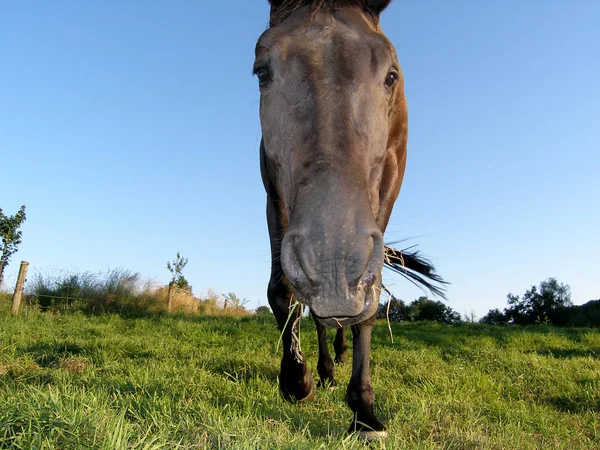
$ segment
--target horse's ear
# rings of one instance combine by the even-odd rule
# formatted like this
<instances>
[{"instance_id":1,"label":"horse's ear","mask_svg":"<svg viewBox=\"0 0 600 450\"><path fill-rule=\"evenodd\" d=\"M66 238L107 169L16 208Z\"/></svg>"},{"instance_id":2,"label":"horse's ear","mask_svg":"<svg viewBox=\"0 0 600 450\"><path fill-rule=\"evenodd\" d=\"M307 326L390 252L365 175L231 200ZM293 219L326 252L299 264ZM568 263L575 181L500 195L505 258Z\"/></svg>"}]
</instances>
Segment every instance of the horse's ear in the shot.
<instances>
[{"instance_id":1,"label":"horse's ear","mask_svg":"<svg viewBox=\"0 0 600 450\"><path fill-rule=\"evenodd\" d=\"M381 12L391 3L391 0L366 0L365 4L368 11L375 16L378 17Z\"/></svg>"}]
</instances>

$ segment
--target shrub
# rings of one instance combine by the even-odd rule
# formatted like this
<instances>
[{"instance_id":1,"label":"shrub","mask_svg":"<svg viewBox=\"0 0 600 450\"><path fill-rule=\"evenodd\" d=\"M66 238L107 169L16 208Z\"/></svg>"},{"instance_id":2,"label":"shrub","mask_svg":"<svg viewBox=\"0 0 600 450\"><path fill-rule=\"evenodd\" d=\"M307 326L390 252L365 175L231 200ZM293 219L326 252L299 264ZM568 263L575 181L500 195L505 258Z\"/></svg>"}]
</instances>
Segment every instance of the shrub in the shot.
<instances>
[{"instance_id":1,"label":"shrub","mask_svg":"<svg viewBox=\"0 0 600 450\"><path fill-rule=\"evenodd\" d=\"M268 306L264 306L264 305L256 308L255 313L257 315L268 315L272 314L271 310Z\"/></svg>"},{"instance_id":2,"label":"shrub","mask_svg":"<svg viewBox=\"0 0 600 450\"><path fill-rule=\"evenodd\" d=\"M498 309L491 309L485 316L480 319L480 323L484 324L493 325L503 325L507 324L509 319L503 312Z\"/></svg>"},{"instance_id":3,"label":"shrub","mask_svg":"<svg viewBox=\"0 0 600 450\"><path fill-rule=\"evenodd\" d=\"M596 327L600 326L600 300L593 300L581 305L559 308L555 310L551 322L557 325L576 326L592 326Z\"/></svg>"}]
</instances>

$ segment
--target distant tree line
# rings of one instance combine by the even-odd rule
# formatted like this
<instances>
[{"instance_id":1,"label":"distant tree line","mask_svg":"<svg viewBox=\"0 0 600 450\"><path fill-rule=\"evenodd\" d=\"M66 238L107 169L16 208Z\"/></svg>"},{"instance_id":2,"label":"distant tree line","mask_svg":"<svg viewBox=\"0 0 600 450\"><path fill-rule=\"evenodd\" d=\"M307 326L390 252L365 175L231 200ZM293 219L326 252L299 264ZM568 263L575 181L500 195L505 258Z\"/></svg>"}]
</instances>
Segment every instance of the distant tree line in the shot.
<instances>
[{"instance_id":1,"label":"distant tree line","mask_svg":"<svg viewBox=\"0 0 600 450\"><path fill-rule=\"evenodd\" d=\"M480 321L481 323L497 325L515 324L519 325L542 324L550 324L562 326L600 326L600 300L593 300L583 305L576 306L572 304L570 286L558 282L557 278L550 278L541 282L538 288L535 284L520 297L511 293L507 295L507 307L502 311L498 309L491 309Z\"/></svg>"}]
</instances>

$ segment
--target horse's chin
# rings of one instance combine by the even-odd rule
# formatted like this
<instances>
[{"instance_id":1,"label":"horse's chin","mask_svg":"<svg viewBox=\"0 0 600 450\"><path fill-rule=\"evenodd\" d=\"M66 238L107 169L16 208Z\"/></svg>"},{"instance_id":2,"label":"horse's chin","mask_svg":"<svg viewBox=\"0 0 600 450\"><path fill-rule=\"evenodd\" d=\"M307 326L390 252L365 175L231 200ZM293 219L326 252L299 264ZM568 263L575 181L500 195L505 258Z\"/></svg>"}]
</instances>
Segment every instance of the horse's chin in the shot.
<instances>
[{"instance_id":1,"label":"horse's chin","mask_svg":"<svg viewBox=\"0 0 600 450\"><path fill-rule=\"evenodd\" d=\"M322 317L314 313L313 309L311 309L313 316L317 321L326 326L332 328L336 328L347 327L358 324L370 318L376 314L378 306L378 298L375 299L371 294L367 294L365 300L364 308L360 314L353 316L348 316Z\"/></svg>"},{"instance_id":2,"label":"horse's chin","mask_svg":"<svg viewBox=\"0 0 600 450\"><path fill-rule=\"evenodd\" d=\"M367 319L362 314L356 317L322 318L315 316L316 320L320 323L328 327L333 328L338 328L347 327L358 324Z\"/></svg>"}]
</instances>

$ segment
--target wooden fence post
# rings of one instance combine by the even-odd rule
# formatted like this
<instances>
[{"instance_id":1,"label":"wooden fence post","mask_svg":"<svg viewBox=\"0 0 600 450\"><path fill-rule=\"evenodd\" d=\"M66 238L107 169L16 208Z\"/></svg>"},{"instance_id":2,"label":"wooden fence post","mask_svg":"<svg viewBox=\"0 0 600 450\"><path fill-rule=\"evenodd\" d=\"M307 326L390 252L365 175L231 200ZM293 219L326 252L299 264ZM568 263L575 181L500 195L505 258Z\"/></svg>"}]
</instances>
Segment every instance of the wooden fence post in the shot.
<instances>
[{"instance_id":1,"label":"wooden fence post","mask_svg":"<svg viewBox=\"0 0 600 450\"><path fill-rule=\"evenodd\" d=\"M11 312L13 316L18 315L19 311L24 284L27 272L29 263L22 260L15 289L12 300L12 310Z\"/></svg>"},{"instance_id":2,"label":"wooden fence post","mask_svg":"<svg viewBox=\"0 0 600 450\"><path fill-rule=\"evenodd\" d=\"M173 287L174 283L172 281L170 284L169 282L168 293L168 312L171 312L172 310L172 303Z\"/></svg>"}]
</instances>

